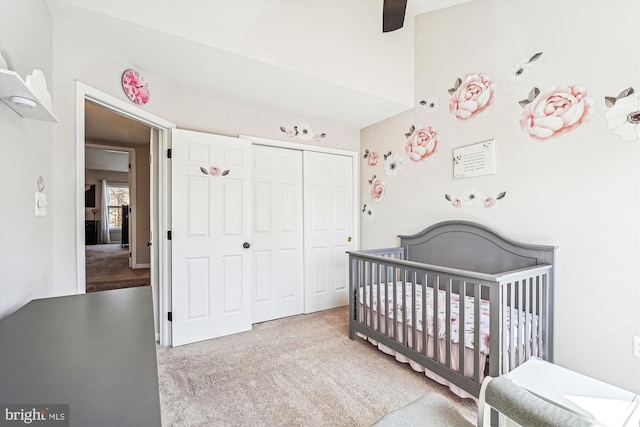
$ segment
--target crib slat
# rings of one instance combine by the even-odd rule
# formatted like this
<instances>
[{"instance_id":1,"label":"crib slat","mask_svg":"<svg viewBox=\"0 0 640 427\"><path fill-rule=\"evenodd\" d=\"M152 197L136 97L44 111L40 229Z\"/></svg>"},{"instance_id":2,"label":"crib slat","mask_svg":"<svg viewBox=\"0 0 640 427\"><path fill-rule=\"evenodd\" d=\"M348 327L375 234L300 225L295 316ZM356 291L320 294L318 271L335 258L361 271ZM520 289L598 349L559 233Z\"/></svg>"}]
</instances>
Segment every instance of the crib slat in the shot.
<instances>
[{"instance_id":1,"label":"crib slat","mask_svg":"<svg viewBox=\"0 0 640 427\"><path fill-rule=\"evenodd\" d=\"M375 278L377 298L376 317L377 331L382 333L381 316L381 305L382 301L381 296L381 288L382 284L381 277L381 267L380 263L377 263L375 269Z\"/></svg>"},{"instance_id":2,"label":"crib slat","mask_svg":"<svg viewBox=\"0 0 640 427\"><path fill-rule=\"evenodd\" d=\"M532 336L533 334L532 355L535 356L539 356L540 337L538 333L538 323L539 319L538 316L539 312L538 307L539 303L538 294L538 277L540 276L535 276L532 280L532 306L531 310L532 314Z\"/></svg>"},{"instance_id":3,"label":"crib slat","mask_svg":"<svg viewBox=\"0 0 640 427\"><path fill-rule=\"evenodd\" d=\"M397 268L393 266L392 270L392 274L393 292L391 298L393 302L393 308L392 306L393 314L393 339L398 342L398 316L397 309L398 305L397 296L397 280L396 276L397 272L396 273Z\"/></svg>"},{"instance_id":4,"label":"crib slat","mask_svg":"<svg viewBox=\"0 0 640 427\"><path fill-rule=\"evenodd\" d=\"M481 369L480 365L482 344L481 341L481 305L480 307L481 299L481 288L479 282L474 285L474 380L479 383L481 382Z\"/></svg>"},{"instance_id":5,"label":"crib slat","mask_svg":"<svg viewBox=\"0 0 640 427\"><path fill-rule=\"evenodd\" d=\"M435 276L433 291L432 289L432 300L433 302L432 306L433 310L432 317L432 332L433 334L432 339L433 353L433 357L435 361L440 363L440 355L438 350L439 334L439 321L438 317L439 307L439 298L440 278L439 274Z\"/></svg>"},{"instance_id":6,"label":"crib slat","mask_svg":"<svg viewBox=\"0 0 640 427\"><path fill-rule=\"evenodd\" d=\"M422 351L425 356L428 356L427 337L427 311L426 294L428 290L427 283L428 277L427 273L424 273L424 279L422 287Z\"/></svg>"},{"instance_id":7,"label":"crib slat","mask_svg":"<svg viewBox=\"0 0 640 427\"><path fill-rule=\"evenodd\" d=\"M356 293L357 303L357 307L362 309L358 309L355 315L357 322L363 323L362 318L365 312L365 308L364 306L366 286L363 281L362 272L363 264L364 260L358 260L356 265L358 279L357 284L358 288ZM362 291L362 296L360 292L360 291Z\"/></svg>"},{"instance_id":8,"label":"crib slat","mask_svg":"<svg viewBox=\"0 0 640 427\"><path fill-rule=\"evenodd\" d=\"M518 366L523 362L524 352L524 329L523 320L522 316L524 312L523 303L523 281L517 281L518 292L517 321L517 326L516 324L517 331L517 352ZM512 367L511 369L516 368Z\"/></svg>"},{"instance_id":9,"label":"crib slat","mask_svg":"<svg viewBox=\"0 0 640 427\"><path fill-rule=\"evenodd\" d=\"M417 303L416 296L418 284L418 279L416 270L412 275L413 276L412 281L412 318L411 316L412 322L412 344L411 348L416 351L417 347L417 343L416 345L417 337L417 328L418 322L416 314Z\"/></svg>"},{"instance_id":10,"label":"crib slat","mask_svg":"<svg viewBox=\"0 0 640 427\"><path fill-rule=\"evenodd\" d=\"M406 290L407 286L406 275L407 272L404 268L399 271L401 271L402 303L402 320L401 318L402 326L402 344L407 347L408 343L408 339L407 334L408 331L407 326L407 317Z\"/></svg>"},{"instance_id":11,"label":"crib slat","mask_svg":"<svg viewBox=\"0 0 640 427\"><path fill-rule=\"evenodd\" d=\"M509 283L510 291L509 305L510 315L509 320L510 318L509 349L509 370L513 369L515 365L515 351L514 347L515 339L515 323L514 319L516 314L515 301L515 282Z\"/></svg>"},{"instance_id":12,"label":"crib slat","mask_svg":"<svg viewBox=\"0 0 640 427\"><path fill-rule=\"evenodd\" d=\"M372 280L376 285L376 311L375 309L376 316L375 321L376 327L376 331L382 332L382 326L380 323L380 303L383 301L379 298L381 293L380 288L384 285L380 279L380 263L374 263L372 270L373 279Z\"/></svg>"},{"instance_id":13,"label":"crib slat","mask_svg":"<svg viewBox=\"0 0 640 427\"><path fill-rule=\"evenodd\" d=\"M451 345L452 341L451 336L451 289L452 279L449 277L445 283L445 295L446 299L445 314L445 320L446 324L445 331L445 336L446 364L447 368L451 368Z\"/></svg>"},{"instance_id":14,"label":"crib slat","mask_svg":"<svg viewBox=\"0 0 640 427\"><path fill-rule=\"evenodd\" d=\"M538 340L538 353L540 357L544 357L543 338L542 331L542 327L544 320L543 316L544 310L543 289L543 285L542 276L537 276L538 284L538 318L537 331L539 339Z\"/></svg>"},{"instance_id":15,"label":"crib slat","mask_svg":"<svg viewBox=\"0 0 640 427\"><path fill-rule=\"evenodd\" d=\"M489 376L496 377L507 372L506 367L506 347L505 342L506 330L505 325L506 311L506 283L501 282L494 286L490 286L485 289L489 294L489 310L490 314L489 337Z\"/></svg>"},{"instance_id":16,"label":"crib slat","mask_svg":"<svg viewBox=\"0 0 640 427\"><path fill-rule=\"evenodd\" d=\"M533 342L531 334L531 320L530 315L532 311L530 303L531 282L533 280L531 277L525 280L525 310L524 308L525 320L524 330L525 338L525 360L529 360L531 357L531 347Z\"/></svg>"},{"instance_id":17,"label":"crib slat","mask_svg":"<svg viewBox=\"0 0 640 427\"><path fill-rule=\"evenodd\" d=\"M458 360L459 372L463 375L465 375L465 350L466 346L465 339L465 323L466 315L465 311L466 307L466 281L461 281L459 291L459 302L458 325L458 339L459 343L458 350Z\"/></svg>"},{"instance_id":18,"label":"crib slat","mask_svg":"<svg viewBox=\"0 0 640 427\"><path fill-rule=\"evenodd\" d=\"M547 280L548 276L549 275L545 274L542 277L543 286L544 290L544 307L543 314L544 318L543 321L544 327L543 331L545 332L550 330L550 321L551 317L549 301L549 293L550 291ZM551 343L545 338L542 345L544 349L543 357L547 358L550 353L549 345L550 347ZM540 336L543 337L542 332L541 332Z\"/></svg>"},{"instance_id":19,"label":"crib slat","mask_svg":"<svg viewBox=\"0 0 640 427\"><path fill-rule=\"evenodd\" d=\"M502 372L509 372L508 365L509 367L508 360L509 355L508 348L508 329L506 326L506 320L508 317L508 309L507 305L508 297L509 284L507 283L502 286L502 305L499 307L502 307L502 321L500 324L501 340L502 346L501 344L500 350L501 354ZM492 317L492 323L494 320Z\"/></svg>"},{"instance_id":20,"label":"crib slat","mask_svg":"<svg viewBox=\"0 0 640 427\"><path fill-rule=\"evenodd\" d=\"M387 276L389 273L386 265L382 265L381 271L380 282L380 286L384 286L384 334L387 338L389 335L389 283L387 280Z\"/></svg>"}]
</instances>

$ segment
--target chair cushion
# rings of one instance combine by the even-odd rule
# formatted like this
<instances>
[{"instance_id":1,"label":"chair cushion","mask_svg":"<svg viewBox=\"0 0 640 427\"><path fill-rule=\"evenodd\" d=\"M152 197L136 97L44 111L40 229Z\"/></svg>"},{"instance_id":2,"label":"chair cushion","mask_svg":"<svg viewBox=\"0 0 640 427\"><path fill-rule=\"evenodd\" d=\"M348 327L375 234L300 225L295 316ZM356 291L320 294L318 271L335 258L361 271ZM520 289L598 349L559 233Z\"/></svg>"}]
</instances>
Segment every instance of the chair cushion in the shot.
<instances>
[{"instance_id":1,"label":"chair cushion","mask_svg":"<svg viewBox=\"0 0 640 427\"><path fill-rule=\"evenodd\" d=\"M525 426L568 427L582 427L593 426L593 423L540 398L527 390L515 384L504 375L491 380L486 389L486 403L518 424Z\"/></svg>"}]
</instances>

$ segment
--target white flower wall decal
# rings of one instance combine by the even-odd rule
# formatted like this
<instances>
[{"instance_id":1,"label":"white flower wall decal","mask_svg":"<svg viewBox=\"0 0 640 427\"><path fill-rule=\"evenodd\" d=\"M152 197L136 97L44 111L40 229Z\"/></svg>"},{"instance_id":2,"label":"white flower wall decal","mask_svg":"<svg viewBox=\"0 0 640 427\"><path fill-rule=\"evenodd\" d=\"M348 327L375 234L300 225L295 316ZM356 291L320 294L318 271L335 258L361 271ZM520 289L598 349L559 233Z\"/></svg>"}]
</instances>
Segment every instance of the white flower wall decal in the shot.
<instances>
[{"instance_id":1,"label":"white flower wall decal","mask_svg":"<svg viewBox=\"0 0 640 427\"><path fill-rule=\"evenodd\" d=\"M327 136L326 133L314 134L313 130L307 123L301 123L290 128L287 128L283 126L280 127L280 130L284 133L290 138L296 137L304 141L310 141L312 140L318 142L325 138Z\"/></svg>"},{"instance_id":2,"label":"white flower wall decal","mask_svg":"<svg viewBox=\"0 0 640 427\"><path fill-rule=\"evenodd\" d=\"M519 82L524 80L528 78L530 74L533 67L533 62L538 60L542 54L542 51L534 55L528 60L523 60L513 66L509 73L507 77L509 81L514 82Z\"/></svg>"},{"instance_id":3,"label":"white flower wall decal","mask_svg":"<svg viewBox=\"0 0 640 427\"><path fill-rule=\"evenodd\" d=\"M375 210L373 206L371 205L364 204L362 211L363 214L368 221L373 221L375 217Z\"/></svg>"},{"instance_id":4,"label":"white flower wall decal","mask_svg":"<svg viewBox=\"0 0 640 427\"><path fill-rule=\"evenodd\" d=\"M437 98L433 97L426 100L424 100L420 101L420 105L422 105L425 109L427 113L434 113L438 111L439 109L439 102Z\"/></svg>"},{"instance_id":5,"label":"white flower wall decal","mask_svg":"<svg viewBox=\"0 0 640 427\"><path fill-rule=\"evenodd\" d=\"M632 86L623 91L616 97L605 97L605 102L608 108L605 114L607 124L612 131L626 140L631 140L640 138L640 97L635 95Z\"/></svg>"},{"instance_id":6,"label":"white flower wall decal","mask_svg":"<svg viewBox=\"0 0 640 427\"><path fill-rule=\"evenodd\" d=\"M385 171L389 177L393 178L398 176L402 170L402 165L403 161L402 157L395 155L394 156L390 150L388 153L383 156L385 161L384 160Z\"/></svg>"},{"instance_id":7,"label":"white flower wall decal","mask_svg":"<svg viewBox=\"0 0 640 427\"><path fill-rule=\"evenodd\" d=\"M483 194L475 190L471 189L466 191L462 197L445 194L445 199L450 202L451 206L455 208L459 208L465 206L471 207L476 206L481 206L484 208L491 208L495 205L497 201L502 199L506 196L506 192L501 192L495 196Z\"/></svg>"}]
</instances>

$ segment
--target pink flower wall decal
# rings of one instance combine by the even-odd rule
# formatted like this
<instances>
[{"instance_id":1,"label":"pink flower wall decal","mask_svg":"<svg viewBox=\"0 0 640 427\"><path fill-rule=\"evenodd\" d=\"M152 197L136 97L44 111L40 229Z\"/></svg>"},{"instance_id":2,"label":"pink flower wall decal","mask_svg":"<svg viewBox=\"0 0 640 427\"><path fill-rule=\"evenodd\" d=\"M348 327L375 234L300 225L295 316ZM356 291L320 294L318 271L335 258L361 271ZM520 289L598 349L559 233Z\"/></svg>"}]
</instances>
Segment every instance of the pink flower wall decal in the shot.
<instances>
[{"instance_id":1,"label":"pink flower wall decal","mask_svg":"<svg viewBox=\"0 0 640 427\"><path fill-rule=\"evenodd\" d=\"M496 84L492 82L491 78L483 74L475 74L466 76L464 81L458 78L453 88L448 90L451 95L449 108L451 113L458 119L465 120L474 116L483 111L494 102Z\"/></svg>"},{"instance_id":2,"label":"pink flower wall decal","mask_svg":"<svg viewBox=\"0 0 640 427\"><path fill-rule=\"evenodd\" d=\"M593 114L593 99L587 97L587 92L585 88L575 85L573 86L556 86L551 88L543 94L538 96L539 92L538 88L533 88L526 100L520 101L520 105L524 107L520 122L521 127L533 138L542 140L564 134L573 130L583 123L589 120Z\"/></svg>"},{"instance_id":3,"label":"pink flower wall decal","mask_svg":"<svg viewBox=\"0 0 640 427\"><path fill-rule=\"evenodd\" d=\"M432 156L435 152L438 144L437 133L431 126L424 127L417 129L412 125L408 133L406 133L407 141L405 147L406 152L412 160L417 161L426 160Z\"/></svg>"},{"instance_id":4,"label":"pink flower wall decal","mask_svg":"<svg viewBox=\"0 0 640 427\"><path fill-rule=\"evenodd\" d=\"M230 172L229 170L223 170L220 168L216 166L212 166L208 169L200 166L200 170L203 174L215 177L223 176L227 176Z\"/></svg>"},{"instance_id":5,"label":"pink flower wall decal","mask_svg":"<svg viewBox=\"0 0 640 427\"><path fill-rule=\"evenodd\" d=\"M296 137L304 141L312 141L319 142L327 136L326 133L315 134L309 125L304 123L296 125L291 128L287 128L283 126L280 127L281 132L286 133L287 137L291 138Z\"/></svg>"},{"instance_id":6,"label":"pink flower wall decal","mask_svg":"<svg viewBox=\"0 0 640 427\"><path fill-rule=\"evenodd\" d=\"M381 201L384 197L385 191L385 183L378 179L374 174L372 178L373 179L369 180L370 187L369 191L372 202L377 203Z\"/></svg>"},{"instance_id":7,"label":"pink flower wall decal","mask_svg":"<svg viewBox=\"0 0 640 427\"><path fill-rule=\"evenodd\" d=\"M495 206L497 201L502 199L506 196L506 192L501 192L494 197L493 195L483 195L474 190L468 190L463 197L453 196L445 193L445 199L450 202L451 206L455 208L459 208L463 206L477 206L480 199L483 208L491 208Z\"/></svg>"},{"instance_id":8,"label":"pink flower wall decal","mask_svg":"<svg viewBox=\"0 0 640 427\"><path fill-rule=\"evenodd\" d=\"M368 165L373 166L377 165L379 157L378 153L375 151L369 151L367 148L364 155L363 156L367 161Z\"/></svg>"}]
</instances>

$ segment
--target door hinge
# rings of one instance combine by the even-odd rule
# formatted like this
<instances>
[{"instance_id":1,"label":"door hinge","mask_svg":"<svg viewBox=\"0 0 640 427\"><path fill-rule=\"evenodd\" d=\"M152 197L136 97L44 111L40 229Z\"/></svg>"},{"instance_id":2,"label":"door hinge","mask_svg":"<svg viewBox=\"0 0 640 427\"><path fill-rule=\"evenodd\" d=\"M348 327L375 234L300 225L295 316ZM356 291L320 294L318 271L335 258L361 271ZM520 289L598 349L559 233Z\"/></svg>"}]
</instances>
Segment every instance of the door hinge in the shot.
<instances>
[{"instance_id":1,"label":"door hinge","mask_svg":"<svg viewBox=\"0 0 640 427\"><path fill-rule=\"evenodd\" d=\"M168 240L172 240L172 233L170 229L167 233L167 238Z\"/></svg>"},{"instance_id":2,"label":"door hinge","mask_svg":"<svg viewBox=\"0 0 640 427\"><path fill-rule=\"evenodd\" d=\"M131 165L129 162L128 167L130 169L131 169Z\"/></svg>"},{"instance_id":3,"label":"door hinge","mask_svg":"<svg viewBox=\"0 0 640 427\"><path fill-rule=\"evenodd\" d=\"M172 158L172 149L169 149L168 148L167 153L168 158Z\"/></svg>"},{"instance_id":4,"label":"door hinge","mask_svg":"<svg viewBox=\"0 0 640 427\"><path fill-rule=\"evenodd\" d=\"M168 317L167 315L168 321L172 321L172 312L168 312Z\"/></svg>"},{"instance_id":5,"label":"door hinge","mask_svg":"<svg viewBox=\"0 0 640 427\"><path fill-rule=\"evenodd\" d=\"M130 251L129 253L129 257L131 258L132 257L132 253Z\"/></svg>"}]
</instances>

